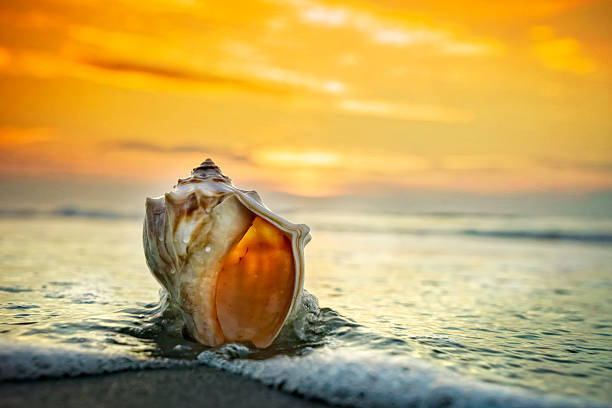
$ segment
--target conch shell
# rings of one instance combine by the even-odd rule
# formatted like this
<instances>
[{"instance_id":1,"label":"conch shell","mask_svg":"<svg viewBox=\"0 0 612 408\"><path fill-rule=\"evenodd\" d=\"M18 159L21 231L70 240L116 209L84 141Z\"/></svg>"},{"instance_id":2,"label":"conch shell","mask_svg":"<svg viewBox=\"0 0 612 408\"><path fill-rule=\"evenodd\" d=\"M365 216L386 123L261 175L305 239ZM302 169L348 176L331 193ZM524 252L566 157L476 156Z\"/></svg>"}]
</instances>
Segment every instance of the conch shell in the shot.
<instances>
[{"instance_id":1,"label":"conch shell","mask_svg":"<svg viewBox=\"0 0 612 408\"><path fill-rule=\"evenodd\" d=\"M191 177L179 180L173 190L158 198L147 198L143 237L145 255L149 269L181 310L189 334L198 341L209 346L238 341L250 341L258 348L268 347L276 338L284 324L293 316L301 301L304 275L304 246L310 241L309 228L305 225L291 223L268 209L255 191L246 191L236 188L210 158L191 172Z\"/></svg>"}]
</instances>

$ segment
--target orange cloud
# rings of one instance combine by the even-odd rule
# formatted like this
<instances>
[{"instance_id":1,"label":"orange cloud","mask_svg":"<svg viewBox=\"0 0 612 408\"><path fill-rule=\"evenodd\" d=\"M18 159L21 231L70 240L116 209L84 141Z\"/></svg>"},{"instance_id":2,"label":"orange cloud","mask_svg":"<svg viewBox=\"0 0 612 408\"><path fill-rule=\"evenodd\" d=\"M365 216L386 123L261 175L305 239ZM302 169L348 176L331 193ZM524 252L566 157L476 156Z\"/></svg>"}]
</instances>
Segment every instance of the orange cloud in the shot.
<instances>
[{"instance_id":1,"label":"orange cloud","mask_svg":"<svg viewBox=\"0 0 612 408\"><path fill-rule=\"evenodd\" d=\"M0 126L0 149L6 150L9 149L22 148L26 146L38 144L52 140L52 130L44 127L24 128L9 126Z\"/></svg>"},{"instance_id":2,"label":"orange cloud","mask_svg":"<svg viewBox=\"0 0 612 408\"><path fill-rule=\"evenodd\" d=\"M490 39L463 38L449 30L429 24L417 19L410 20L366 11L346 5L331 7L312 0L293 0L289 3L295 6L303 22L309 24L340 28L352 29L362 34L369 40L377 44L399 47L422 46L430 48L433 52L452 55L488 55L497 53L500 49L499 43Z\"/></svg>"},{"instance_id":3,"label":"orange cloud","mask_svg":"<svg viewBox=\"0 0 612 408\"><path fill-rule=\"evenodd\" d=\"M486 21L516 21L516 19L538 19L554 17L568 12L579 7L593 3L597 0L517 0L496 2L487 0L473 0L467 1L445 0L416 1L412 0L399 2L387 0L369 0L360 4L364 7L388 8L398 14L403 12L435 15L461 21L469 20ZM341 3L338 1L330 0L326 3L333 4Z\"/></svg>"},{"instance_id":4,"label":"orange cloud","mask_svg":"<svg viewBox=\"0 0 612 408\"><path fill-rule=\"evenodd\" d=\"M531 37L533 41L533 52L537 59L546 67L550 69L584 75L594 72L597 68L595 61L582 53L579 41L570 37L566 37L560 38L556 36L554 31L551 27L545 26L537 26L532 28L531 33Z\"/></svg>"},{"instance_id":5,"label":"orange cloud","mask_svg":"<svg viewBox=\"0 0 612 408\"><path fill-rule=\"evenodd\" d=\"M5 67L8 66L11 61L11 55L7 49L2 47L0 47L0 70Z\"/></svg>"},{"instance_id":6,"label":"orange cloud","mask_svg":"<svg viewBox=\"0 0 612 408\"><path fill-rule=\"evenodd\" d=\"M435 105L423 105L393 102L381 100L363 100L347 99L339 101L338 105L340 110L351 113L384 118L417 121L444 122L445 123L464 123L469 122L473 119L473 115L464 110L451 108Z\"/></svg>"}]
</instances>

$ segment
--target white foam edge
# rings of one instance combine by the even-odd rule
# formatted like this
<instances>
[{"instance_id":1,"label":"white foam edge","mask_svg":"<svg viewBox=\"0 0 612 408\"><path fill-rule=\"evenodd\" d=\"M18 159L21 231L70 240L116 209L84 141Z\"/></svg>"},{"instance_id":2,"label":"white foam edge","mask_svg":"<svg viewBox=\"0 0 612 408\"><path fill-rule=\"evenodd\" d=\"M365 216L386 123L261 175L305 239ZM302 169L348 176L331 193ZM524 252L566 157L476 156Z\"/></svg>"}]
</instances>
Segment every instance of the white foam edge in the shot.
<instances>
[{"instance_id":1,"label":"white foam edge","mask_svg":"<svg viewBox=\"0 0 612 408\"><path fill-rule=\"evenodd\" d=\"M205 351L198 355L198 360L207 365L252 378L272 387L311 399L319 399L336 406L373 407L485 407L591 407L604 406L584 399L543 395L517 388L486 383L460 375L447 369L434 367L423 361L371 351L323 348L314 350L302 357L279 356L264 360L248 360L240 357L248 354L248 348L233 344L222 347L219 351Z\"/></svg>"},{"instance_id":2,"label":"white foam edge","mask_svg":"<svg viewBox=\"0 0 612 408\"><path fill-rule=\"evenodd\" d=\"M36 346L24 343L16 340L0 339L0 381L19 380L29 380L53 377L72 377L116 372L120 371L178 367L198 364L195 362L167 359L141 359L127 355L98 352L92 352L75 348L61 348L57 346Z\"/></svg>"}]
</instances>

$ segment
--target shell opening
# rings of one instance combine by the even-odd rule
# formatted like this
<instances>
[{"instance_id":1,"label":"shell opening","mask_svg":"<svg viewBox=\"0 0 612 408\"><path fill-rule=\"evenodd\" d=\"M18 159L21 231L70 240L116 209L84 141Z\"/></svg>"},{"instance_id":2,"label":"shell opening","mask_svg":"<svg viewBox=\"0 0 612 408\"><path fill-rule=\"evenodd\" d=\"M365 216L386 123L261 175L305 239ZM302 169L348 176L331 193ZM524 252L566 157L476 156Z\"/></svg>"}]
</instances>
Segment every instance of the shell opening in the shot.
<instances>
[{"instance_id":1,"label":"shell opening","mask_svg":"<svg viewBox=\"0 0 612 408\"><path fill-rule=\"evenodd\" d=\"M251 225L239 242L234 245L227 255L218 277L215 300L218 321L226 341L251 341L256 347L265 348L272 342L283 323L291 305L294 292L295 280L294 263L291 242L287 235L269 222L256 215Z\"/></svg>"}]
</instances>

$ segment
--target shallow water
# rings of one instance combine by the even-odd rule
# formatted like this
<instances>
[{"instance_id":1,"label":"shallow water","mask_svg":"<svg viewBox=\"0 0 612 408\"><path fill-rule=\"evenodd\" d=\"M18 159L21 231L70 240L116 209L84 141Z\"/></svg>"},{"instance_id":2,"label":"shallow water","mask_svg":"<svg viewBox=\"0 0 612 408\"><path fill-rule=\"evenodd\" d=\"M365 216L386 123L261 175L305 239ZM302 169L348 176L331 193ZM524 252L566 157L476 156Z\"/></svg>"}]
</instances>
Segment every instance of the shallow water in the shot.
<instances>
[{"instance_id":1,"label":"shallow water","mask_svg":"<svg viewBox=\"0 0 612 408\"><path fill-rule=\"evenodd\" d=\"M518 401L554 401L558 405L590 402L612 403L612 239L612 220L605 218L561 218L440 214L410 215L382 215L294 212L288 218L311 225L313 239L307 248L306 288L318 297L320 310L313 297L303 315L269 350L257 351L244 344L208 349L184 338L176 314L159 295L159 286L146 269L141 244L141 225L139 219L122 220L56 217L0 218L0 330L4 346L0 355L0 378L11 379L61 375L92 374L122 369L203 363L240 373L286 390L340 404L380 405L427 401L446 389L448 398L438 404L486 406L494 395Z\"/></svg>"}]
</instances>

